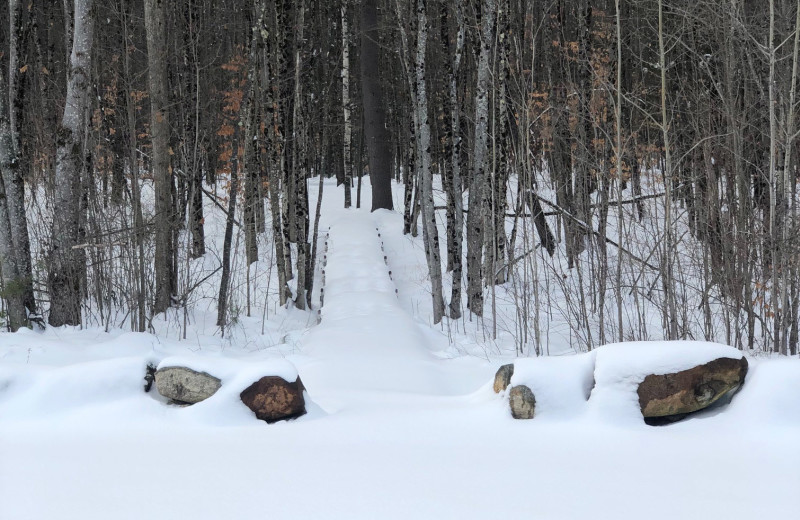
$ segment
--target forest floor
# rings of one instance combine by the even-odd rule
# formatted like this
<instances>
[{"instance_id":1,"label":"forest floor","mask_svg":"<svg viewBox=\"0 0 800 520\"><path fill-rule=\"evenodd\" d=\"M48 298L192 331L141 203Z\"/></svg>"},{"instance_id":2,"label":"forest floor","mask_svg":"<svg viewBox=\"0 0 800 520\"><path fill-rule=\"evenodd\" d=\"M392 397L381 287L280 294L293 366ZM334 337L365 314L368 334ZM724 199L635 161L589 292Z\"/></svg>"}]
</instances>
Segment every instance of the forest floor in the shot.
<instances>
[{"instance_id":1,"label":"forest floor","mask_svg":"<svg viewBox=\"0 0 800 520\"><path fill-rule=\"evenodd\" d=\"M0 518L4 520L177 518L206 519L306 518L379 519L503 518L570 519L791 519L800 512L800 364L796 359L752 358L746 384L728 405L665 427L647 427L641 420L634 389L647 370L675 371L704 361L702 352L722 352L720 346L660 343L629 345L625 351L605 346L591 353L520 360L518 376L537 377L537 416L528 422L511 419L506 396L492 392L493 374L501 364L515 361L513 344L480 339L485 327L467 319L430 326L429 291L421 239L402 235L402 216L391 211L341 210L341 191L326 183L321 222L314 302L324 288L324 305L309 312L279 308L264 319L243 316L225 339L215 333L211 317L195 311L184 340L176 316L155 324L154 335L99 328L65 328L0 335ZM295 366L307 389L307 414L295 420L268 425L256 419L237 397L248 382L241 373L279 372L287 361ZM224 381L221 390L207 400L187 408L169 405L155 392L142 392L146 364L172 360L215 373ZM594 380L593 369L603 359L604 377ZM370 207L367 186L363 206Z\"/></svg>"}]
</instances>

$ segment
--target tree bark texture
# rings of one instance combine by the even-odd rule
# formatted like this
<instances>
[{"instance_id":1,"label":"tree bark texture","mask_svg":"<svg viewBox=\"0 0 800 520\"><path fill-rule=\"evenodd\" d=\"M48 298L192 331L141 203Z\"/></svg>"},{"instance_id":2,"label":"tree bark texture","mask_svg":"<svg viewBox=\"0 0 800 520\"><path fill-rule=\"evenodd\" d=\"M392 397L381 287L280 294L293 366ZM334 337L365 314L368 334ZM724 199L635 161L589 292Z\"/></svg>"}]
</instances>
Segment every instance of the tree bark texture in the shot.
<instances>
[{"instance_id":1,"label":"tree bark texture","mask_svg":"<svg viewBox=\"0 0 800 520\"><path fill-rule=\"evenodd\" d=\"M363 106L364 132L369 158L370 177L372 186L372 210L381 209L393 210L391 183L392 174L390 141L386 125L386 117L383 91L380 80L379 19L377 8L377 0L364 0L361 9L362 34L361 39L361 75Z\"/></svg>"},{"instance_id":2,"label":"tree bark texture","mask_svg":"<svg viewBox=\"0 0 800 520\"><path fill-rule=\"evenodd\" d=\"M48 287L50 294L50 310L47 322L54 326L81 324L81 275L84 271L85 254L79 246L80 228L81 175L84 168L84 131L89 103L91 55L94 31L94 20L91 0L74 0L74 33L64 111L57 138L54 214L48 278Z\"/></svg>"},{"instance_id":3,"label":"tree bark texture","mask_svg":"<svg viewBox=\"0 0 800 520\"><path fill-rule=\"evenodd\" d=\"M148 80L151 112L150 119L150 128L152 147L152 172L154 180L155 202L155 289L153 309L154 315L166 311L170 306L175 287L174 245L174 227L173 178L170 155L170 128L168 118L169 103L167 85L168 80L166 54L165 0L145 0L145 24L147 35L148 65Z\"/></svg>"},{"instance_id":4,"label":"tree bark texture","mask_svg":"<svg viewBox=\"0 0 800 520\"><path fill-rule=\"evenodd\" d=\"M475 130L473 147L472 180L470 184L469 207L467 218L467 291L468 307L471 312L479 316L483 316L483 265L484 233L487 217L486 199L487 193L486 179L488 164L489 101L490 59L494 39L496 0L482 0L480 46L478 62L475 111Z\"/></svg>"}]
</instances>

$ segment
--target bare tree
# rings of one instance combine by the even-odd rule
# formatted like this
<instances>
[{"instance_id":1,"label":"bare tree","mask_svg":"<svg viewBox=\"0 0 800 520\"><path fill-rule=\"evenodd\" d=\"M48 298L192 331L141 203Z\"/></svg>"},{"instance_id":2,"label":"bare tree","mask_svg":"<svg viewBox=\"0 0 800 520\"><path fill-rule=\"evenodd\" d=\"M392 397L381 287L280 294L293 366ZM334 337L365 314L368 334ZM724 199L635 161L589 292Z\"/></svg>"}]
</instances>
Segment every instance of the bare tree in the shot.
<instances>
[{"instance_id":1,"label":"bare tree","mask_svg":"<svg viewBox=\"0 0 800 520\"><path fill-rule=\"evenodd\" d=\"M348 10L349 0L343 0L341 7L342 56L341 74L342 90L342 105L344 124L343 149L344 189L344 207L348 209L351 205L352 167L352 130L350 88L350 40L348 24Z\"/></svg>"},{"instance_id":2,"label":"bare tree","mask_svg":"<svg viewBox=\"0 0 800 520\"><path fill-rule=\"evenodd\" d=\"M174 246L174 206L172 196L173 177L170 162L170 128L168 118L168 100L167 80L165 7L164 0L145 0L145 24L147 35L148 63L148 78L151 112L150 130L153 152L152 164L155 189L155 278L156 284L153 309L154 314L163 312L169 308L175 287Z\"/></svg>"},{"instance_id":3,"label":"bare tree","mask_svg":"<svg viewBox=\"0 0 800 520\"><path fill-rule=\"evenodd\" d=\"M391 185L392 172L388 133L386 127L386 110L383 92L380 81L379 20L376 0L363 0L361 10L361 57L360 55L364 127L364 135L369 158L370 177L372 186L372 210L381 209L393 209Z\"/></svg>"},{"instance_id":4,"label":"bare tree","mask_svg":"<svg viewBox=\"0 0 800 520\"><path fill-rule=\"evenodd\" d=\"M438 233L436 225L432 185L431 156L431 130L428 118L428 108L426 78L426 51L428 32L428 24L425 0L417 0L416 8L417 16L416 83L418 134L418 152L421 167L418 173L421 185L421 206L423 225L423 235L430 279L432 284L433 322L439 324L444 314L444 304L442 290L442 272Z\"/></svg>"},{"instance_id":5,"label":"bare tree","mask_svg":"<svg viewBox=\"0 0 800 520\"><path fill-rule=\"evenodd\" d=\"M84 169L84 147L83 136L89 103L91 54L94 32L94 17L92 13L93 0L74 0L74 34L70 59L66 99L61 125L58 131L57 143L54 212L57 217L53 219L51 248L49 262L48 286L50 294L50 310L47 322L54 326L81 324L81 282L85 259L83 249L79 247L80 228L81 174Z\"/></svg>"},{"instance_id":6,"label":"bare tree","mask_svg":"<svg viewBox=\"0 0 800 520\"><path fill-rule=\"evenodd\" d=\"M483 257L484 233L487 217L486 199L487 195L486 178L488 167L489 95L490 68L490 59L495 30L496 0L483 0L481 12L480 33L480 49L478 61L475 112L475 128L472 159L472 176L469 195L469 209L467 217L467 287L468 307L475 315L483 316Z\"/></svg>"},{"instance_id":7,"label":"bare tree","mask_svg":"<svg viewBox=\"0 0 800 520\"><path fill-rule=\"evenodd\" d=\"M8 317L8 325L11 331L15 331L28 324L28 320L24 300L24 280L19 271L18 260L13 239L12 222L9 210L7 184L6 179L18 176L18 166L14 150L11 128L8 118L4 96L0 96L0 173L0 238L0 275L2 275L2 291L1 296L7 301ZM3 74L0 70L0 90L4 87Z\"/></svg>"}]
</instances>

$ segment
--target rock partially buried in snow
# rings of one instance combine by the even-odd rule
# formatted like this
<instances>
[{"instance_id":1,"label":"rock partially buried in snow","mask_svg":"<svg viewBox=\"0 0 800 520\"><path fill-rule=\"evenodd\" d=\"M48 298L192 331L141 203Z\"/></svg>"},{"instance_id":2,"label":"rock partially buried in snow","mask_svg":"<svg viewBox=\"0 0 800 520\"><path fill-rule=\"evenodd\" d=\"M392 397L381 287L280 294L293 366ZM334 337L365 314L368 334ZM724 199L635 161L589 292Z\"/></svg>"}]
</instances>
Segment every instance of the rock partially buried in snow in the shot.
<instances>
[{"instance_id":1,"label":"rock partially buried in snow","mask_svg":"<svg viewBox=\"0 0 800 520\"><path fill-rule=\"evenodd\" d=\"M198 372L185 367L172 366L158 369L155 374L156 387L161 395L181 403L194 404L210 397L221 387L221 380L205 372Z\"/></svg>"},{"instance_id":2,"label":"rock partially buried in snow","mask_svg":"<svg viewBox=\"0 0 800 520\"><path fill-rule=\"evenodd\" d=\"M678 420L693 412L704 409L723 398L732 396L744 382L748 367L748 361L743 357L739 359L719 358L698 366L678 372L660 375L648 375L639 385L637 391L642 414L648 424L662 424Z\"/></svg>"},{"instance_id":3,"label":"rock partially buried in snow","mask_svg":"<svg viewBox=\"0 0 800 520\"><path fill-rule=\"evenodd\" d=\"M278 376L265 376L260 379L241 392L240 397L243 403L254 412L258 419L271 423L282 420L295 418L304 415L306 412L303 394L304 388L299 376L293 384Z\"/></svg>"},{"instance_id":4,"label":"rock partially buried in snow","mask_svg":"<svg viewBox=\"0 0 800 520\"><path fill-rule=\"evenodd\" d=\"M496 373L494 381L493 388L495 393L499 393L503 391L507 388L514 373L514 364L507 364L500 367Z\"/></svg>"},{"instance_id":5,"label":"rock partially buried in snow","mask_svg":"<svg viewBox=\"0 0 800 520\"><path fill-rule=\"evenodd\" d=\"M533 393L530 388L524 385L519 385L513 387L509 393L509 401L512 417L515 419L531 419L534 417L535 405L535 398Z\"/></svg>"}]
</instances>

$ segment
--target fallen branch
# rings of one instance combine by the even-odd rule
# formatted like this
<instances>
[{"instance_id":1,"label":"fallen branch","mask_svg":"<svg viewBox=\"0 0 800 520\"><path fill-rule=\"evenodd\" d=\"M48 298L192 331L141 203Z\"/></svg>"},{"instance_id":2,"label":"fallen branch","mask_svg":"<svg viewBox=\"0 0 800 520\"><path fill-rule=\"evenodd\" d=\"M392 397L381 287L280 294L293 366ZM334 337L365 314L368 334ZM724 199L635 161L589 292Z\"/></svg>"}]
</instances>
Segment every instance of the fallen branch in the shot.
<instances>
[{"instance_id":1,"label":"fallen branch","mask_svg":"<svg viewBox=\"0 0 800 520\"><path fill-rule=\"evenodd\" d=\"M592 228L587 224L556 204L553 203L534 193L533 195L539 199L543 203L554 209L558 213L572 221L585 231L604 239L606 243L608 243L617 248L622 252L643 265L658 272L659 268L640 258L608 237L604 237L597 231Z\"/></svg>"}]
</instances>

